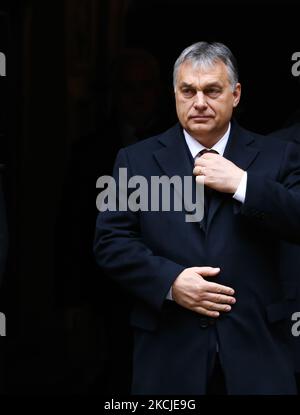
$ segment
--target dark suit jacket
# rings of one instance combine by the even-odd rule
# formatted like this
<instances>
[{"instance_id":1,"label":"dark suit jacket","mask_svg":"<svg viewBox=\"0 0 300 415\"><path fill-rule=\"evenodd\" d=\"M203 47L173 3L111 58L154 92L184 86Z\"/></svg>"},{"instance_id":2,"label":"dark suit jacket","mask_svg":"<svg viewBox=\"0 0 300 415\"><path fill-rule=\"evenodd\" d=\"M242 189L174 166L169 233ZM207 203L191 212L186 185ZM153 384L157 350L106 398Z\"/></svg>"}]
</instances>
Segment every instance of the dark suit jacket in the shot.
<instances>
[{"instance_id":1,"label":"dark suit jacket","mask_svg":"<svg viewBox=\"0 0 300 415\"><path fill-rule=\"evenodd\" d=\"M273 132L268 135L274 137L287 141L292 141L296 143L300 143L300 123L298 122L289 126Z\"/></svg>"},{"instance_id":2,"label":"dark suit jacket","mask_svg":"<svg viewBox=\"0 0 300 415\"><path fill-rule=\"evenodd\" d=\"M2 277L5 269L8 247L8 236L7 227L6 212L4 196L2 186L3 188L2 179L2 173L4 169L4 166L0 164L0 285L2 281Z\"/></svg>"},{"instance_id":3,"label":"dark suit jacket","mask_svg":"<svg viewBox=\"0 0 300 415\"><path fill-rule=\"evenodd\" d=\"M101 212L98 217L94 250L98 264L136 298L130 321L135 329L133 393L205 394L210 354L210 345L213 334L217 336L220 347L220 357L225 373L228 392L232 394L291 394L296 392L291 357L286 344L285 320L288 316L287 302L279 271L280 237L295 242L300 242L300 155L294 150L294 144L265 138L233 124L224 156L248 172L246 199L244 204L237 202L228 194L217 193L211 202L206 230L198 223L186 223L185 212ZM129 177L136 175L144 176L150 181L151 176L191 176L193 165L180 126L176 125L165 133L129 147L120 151L115 164L115 177L117 181L119 167L127 167ZM221 271L215 282L234 287L237 302L229 313L225 313L213 324L206 318L165 299L173 282L187 266L220 266Z\"/></svg>"},{"instance_id":4,"label":"dark suit jacket","mask_svg":"<svg viewBox=\"0 0 300 415\"><path fill-rule=\"evenodd\" d=\"M282 279L286 288L287 296L291 295L292 299L290 302L290 317L294 313L300 311L300 246L298 245L283 242L281 246L281 267ZM300 151L300 123L298 122L285 128L271 133L269 137L275 137L282 140L294 142L298 144L298 151ZM300 386L300 356L299 352L300 348L300 337L290 336L289 339L292 347L295 364L295 369L298 374L298 381ZM289 326L291 328L295 321L291 320L290 319Z\"/></svg>"}]
</instances>

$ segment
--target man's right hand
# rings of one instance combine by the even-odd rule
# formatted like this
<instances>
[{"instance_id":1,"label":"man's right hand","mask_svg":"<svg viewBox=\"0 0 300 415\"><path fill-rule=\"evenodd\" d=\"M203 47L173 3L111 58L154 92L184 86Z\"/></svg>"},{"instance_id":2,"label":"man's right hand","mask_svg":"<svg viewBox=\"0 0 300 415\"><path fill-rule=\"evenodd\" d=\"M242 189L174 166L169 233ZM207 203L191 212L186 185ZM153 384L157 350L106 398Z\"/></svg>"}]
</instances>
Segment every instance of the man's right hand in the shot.
<instances>
[{"instance_id":1,"label":"man's right hand","mask_svg":"<svg viewBox=\"0 0 300 415\"><path fill-rule=\"evenodd\" d=\"M182 271L172 285L172 297L178 304L197 313L216 318L220 316L220 312L227 312L231 310L231 305L237 302L233 296L234 292L232 288L215 283L206 281L204 278L211 277L215 277L220 272L220 268L204 267L191 267Z\"/></svg>"}]
</instances>

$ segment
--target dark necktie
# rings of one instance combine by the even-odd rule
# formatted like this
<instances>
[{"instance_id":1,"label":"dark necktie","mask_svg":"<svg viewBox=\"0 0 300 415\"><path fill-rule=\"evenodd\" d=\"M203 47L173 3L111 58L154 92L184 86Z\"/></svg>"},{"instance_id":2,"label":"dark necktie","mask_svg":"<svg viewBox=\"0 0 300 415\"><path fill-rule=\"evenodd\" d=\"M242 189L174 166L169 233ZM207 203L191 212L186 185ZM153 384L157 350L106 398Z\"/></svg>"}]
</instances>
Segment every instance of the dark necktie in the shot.
<instances>
[{"instance_id":1,"label":"dark necktie","mask_svg":"<svg viewBox=\"0 0 300 415\"><path fill-rule=\"evenodd\" d=\"M209 208L210 203L213 196L214 190L206 186L204 188L204 216L205 220L207 220ZM211 149L210 150L206 149L202 149L197 155L196 158L200 157L205 154L208 153L220 154L215 150Z\"/></svg>"}]
</instances>

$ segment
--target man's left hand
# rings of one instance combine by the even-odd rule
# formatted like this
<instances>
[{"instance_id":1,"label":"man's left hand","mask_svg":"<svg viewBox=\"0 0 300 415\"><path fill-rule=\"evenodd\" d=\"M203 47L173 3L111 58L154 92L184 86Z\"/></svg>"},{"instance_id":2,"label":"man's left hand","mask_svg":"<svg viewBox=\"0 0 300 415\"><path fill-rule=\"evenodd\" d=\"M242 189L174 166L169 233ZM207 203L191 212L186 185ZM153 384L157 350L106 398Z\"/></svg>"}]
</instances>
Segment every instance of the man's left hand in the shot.
<instances>
[{"instance_id":1,"label":"man's left hand","mask_svg":"<svg viewBox=\"0 0 300 415\"><path fill-rule=\"evenodd\" d=\"M203 178L205 185L217 191L225 193L230 193L234 194L239 186L241 180L244 173L244 170L241 169L233 163L222 156L218 154L211 153L207 153L202 156L196 159L194 168L193 173L196 177L196 181L203 183Z\"/></svg>"}]
</instances>

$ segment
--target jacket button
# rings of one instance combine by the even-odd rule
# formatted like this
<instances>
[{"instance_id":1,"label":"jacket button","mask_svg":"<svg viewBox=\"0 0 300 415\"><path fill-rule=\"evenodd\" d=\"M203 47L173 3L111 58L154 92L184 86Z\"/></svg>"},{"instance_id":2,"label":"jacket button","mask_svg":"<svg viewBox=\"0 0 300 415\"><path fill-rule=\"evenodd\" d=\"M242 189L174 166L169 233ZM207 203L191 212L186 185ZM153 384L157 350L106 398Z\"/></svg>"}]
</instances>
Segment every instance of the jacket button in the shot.
<instances>
[{"instance_id":1,"label":"jacket button","mask_svg":"<svg viewBox=\"0 0 300 415\"><path fill-rule=\"evenodd\" d=\"M208 318L205 317L201 317L200 320L200 327L205 328L207 328L209 324Z\"/></svg>"}]
</instances>

